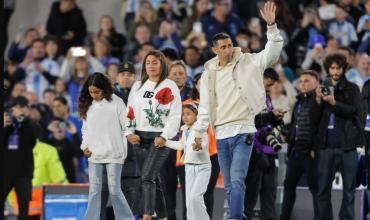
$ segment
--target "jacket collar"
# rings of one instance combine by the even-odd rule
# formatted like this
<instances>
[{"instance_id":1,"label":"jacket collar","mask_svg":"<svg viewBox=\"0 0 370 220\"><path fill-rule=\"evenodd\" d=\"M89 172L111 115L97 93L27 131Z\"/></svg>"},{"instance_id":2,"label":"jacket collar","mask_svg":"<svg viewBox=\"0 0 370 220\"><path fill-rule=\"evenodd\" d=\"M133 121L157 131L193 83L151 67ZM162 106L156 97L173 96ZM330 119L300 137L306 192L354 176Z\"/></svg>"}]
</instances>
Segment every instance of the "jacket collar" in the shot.
<instances>
[{"instance_id":1,"label":"jacket collar","mask_svg":"<svg viewBox=\"0 0 370 220\"><path fill-rule=\"evenodd\" d=\"M205 63L205 69L210 70L216 71L218 68L219 60L218 56L215 56L215 57ZM233 51L232 59L228 65L230 64L235 65L238 60L239 60L243 53L241 52L241 48L239 47L235 47L234 46Z\"/></svg>"}]
</instances>

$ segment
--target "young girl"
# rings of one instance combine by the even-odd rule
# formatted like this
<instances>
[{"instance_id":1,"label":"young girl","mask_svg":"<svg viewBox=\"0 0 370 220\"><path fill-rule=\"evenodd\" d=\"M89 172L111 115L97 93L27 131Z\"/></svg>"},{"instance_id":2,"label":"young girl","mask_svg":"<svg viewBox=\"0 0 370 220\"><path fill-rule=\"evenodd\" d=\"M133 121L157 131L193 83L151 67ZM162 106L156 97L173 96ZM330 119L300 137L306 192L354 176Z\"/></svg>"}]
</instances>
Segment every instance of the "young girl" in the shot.
<instances>
[{"instance_id":1,"label":"young girl","mask_svg":"<svg viewBox=\"0 0 370 220\"><path fill-rule=\"evenodd\" d=\"M143 220L149 220L155 211L159 219L166 219L166 208L163 194L159 178L159 171L169 155L170 149L165 146L166 141L175 137L180 126L181 114L181 100L179 90L175 83L167 78L168 71L165 58L162 52L157 50L153 50L148 53L144 59L142 71L142 81L136 81L131 90L128 101L127 128L126 134L128 141L134 145L134 150L141 170L142 190ZM163 148L154 147L159 146Z\"/></svg>"},{"instance_id":2,"label":"young girl","mask_svg":"<svg viewBox=\"0 0 370 220\"><path fill-rule=\"evenodd\" d=\"M120 187L122 165L127 155L127 148L124 133L126 107L121 99L117 96L113 94L113 89L109 80L103 73L94 73L88 77L83 86L79 100L79 112L80 116L83 120L82 135L83 137L81 147L89 162L88 171L89 169L89 199L87 209L84 220L100 220L101 193L103 177L103 169L106 169L107 175L109 192L115 215L115 220L130 219L134 219L133 215L125 198Z\"/></svg>"},{"instance_id":3,"label":"young girl","mask_svg":"<svg viewBox=\"0 0 370 220\"><path fill-rule=\"evenodd\" d=\"M183 106L182 119L185 125L181 127L182 133L180 141L172 141L168 140L165 145L173 149L183 149L184 153L181 160L185 163L186 198L187 218L189 220L194 220L199 219L206 220L210 218L207 212L203 197L207 189L207 188L211 174L211 163L208 151L208 136L206 132L202 138L202 147L198 149L194 145L195 134L191 127L196 121L198 111L196 104L190 103Z\"/></svg>"}]
</instances>

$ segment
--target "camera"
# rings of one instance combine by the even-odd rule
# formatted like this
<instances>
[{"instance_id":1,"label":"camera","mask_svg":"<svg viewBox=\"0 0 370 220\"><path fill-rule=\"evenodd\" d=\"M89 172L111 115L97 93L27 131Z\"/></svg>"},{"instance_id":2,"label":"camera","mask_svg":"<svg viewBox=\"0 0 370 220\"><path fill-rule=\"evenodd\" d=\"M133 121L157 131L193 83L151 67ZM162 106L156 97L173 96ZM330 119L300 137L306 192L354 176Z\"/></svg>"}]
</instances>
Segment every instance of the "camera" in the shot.
<instances>
[{"instance_id":1,"label":"camera","mask_svg":"<svg viewBox=\"0 0 370 220\"><path fill-rule=\"evenodd\" d=\"M67 128L67 123L63 121L62 120L59 124L59 128L62 130L66 130Z\"/></svg>"},{"instance_id":2,"label":"camera","mask_svg":"<svg viewBox=\"0 0 370 220\"><path fill-rule=\"evenodd\" d=\"M330 95L331 92L329 87L324 86L324 87L321 88L321 91L324 96L326 96Z\"/></svg>"},{"instance_id":3,"label":"camera","mask_svg":"<svg viewBox=\"0 0 370 220\"><path fill-rule=\"evenodd\" d=\"M266 140L267 144L271 146L273 149L273 150L277 152L281 150L282 148L282 146L279 141L275 136L273 133L269 133L268 135L267 133Z\"/></svg>"},{"instance_id":4,"label":"camera","mask_svg":"<svg viewBox=\"0 0 370 220\"><path fill-rule=\"evenodd\" d=\"M268 125L258 130L255 137L256 137L258 141L262 144L271 146L276 153L282 149L282 146L280 142L273 131L273 127L270 125Z\"/></svg>"}]
</instances>

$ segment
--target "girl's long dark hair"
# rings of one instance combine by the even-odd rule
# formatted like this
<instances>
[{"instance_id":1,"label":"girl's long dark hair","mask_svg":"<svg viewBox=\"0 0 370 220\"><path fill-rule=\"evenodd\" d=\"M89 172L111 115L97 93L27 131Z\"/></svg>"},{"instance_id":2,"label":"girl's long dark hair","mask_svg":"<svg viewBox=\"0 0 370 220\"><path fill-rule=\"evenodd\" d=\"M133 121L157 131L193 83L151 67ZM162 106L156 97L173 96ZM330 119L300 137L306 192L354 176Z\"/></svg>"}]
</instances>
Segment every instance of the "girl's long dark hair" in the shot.
<instances>
[{"instance_id":1,"label":"girl's long dark hair","mask_svg":"<svg viewBox=\"0 0 370 220\"><path fill-rule=\"evenodd\" d=\"M142 75L141 88L149 78L149 77L146 70L146 61L148 56L152 55L156 57L160 60L161 64L160 73L160 78L155 87L156 89L160 83L166 79L168 75L168 69L166 59L164 55L161 51L157 50L151 50L145 57L143 62L142 69Z\"/></svg>"},{"instance_id":2,"label":"girl's long dark hair","mask_svg":"<svg viewBox=\"0 0 370 220\"><path fill-rule=\"evenodd\" d=\"M92 103L93 99L90 95L88 88L91 86L93 86L103 91L103 97L109 101L111 101L112 100L113 88L109 79L103 73L95 72L95 73L89 76L83 85L80 93L78 107L79 114L82 119L86 119L87 112Z\"/></svg>"}]
</instances>

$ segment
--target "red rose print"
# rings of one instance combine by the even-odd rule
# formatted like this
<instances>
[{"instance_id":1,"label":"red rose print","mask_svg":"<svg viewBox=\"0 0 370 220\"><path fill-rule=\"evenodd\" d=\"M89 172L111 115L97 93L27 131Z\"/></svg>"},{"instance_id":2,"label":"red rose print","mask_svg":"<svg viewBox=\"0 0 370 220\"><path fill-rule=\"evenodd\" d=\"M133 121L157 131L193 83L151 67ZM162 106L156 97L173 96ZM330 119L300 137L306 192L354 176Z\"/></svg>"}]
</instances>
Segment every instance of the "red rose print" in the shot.
<instances>
[{"instance_id":1,"label":"red rose print","mask_svg":"<svg viewBox=\"0 0 370 220\"><path fill-rule=\"evenodd\" d=\"M130 105L129 108L129 112L128 110L127 118L128 118L132 121L135 117L133 109Z\"/></svg>"},{"instance_id":2,"label":"red rose print","mask_svg":"<svg viewBox=\"0 0 370 220\"><path fill-rule=\"evenodd\" d=\"M157 92L156 96L155 97L158 101L159 104L166 105L170 103L174 98L174 97L170 88L166 87L167 88L164 88Z\"/></svg>"}]
</instances>

